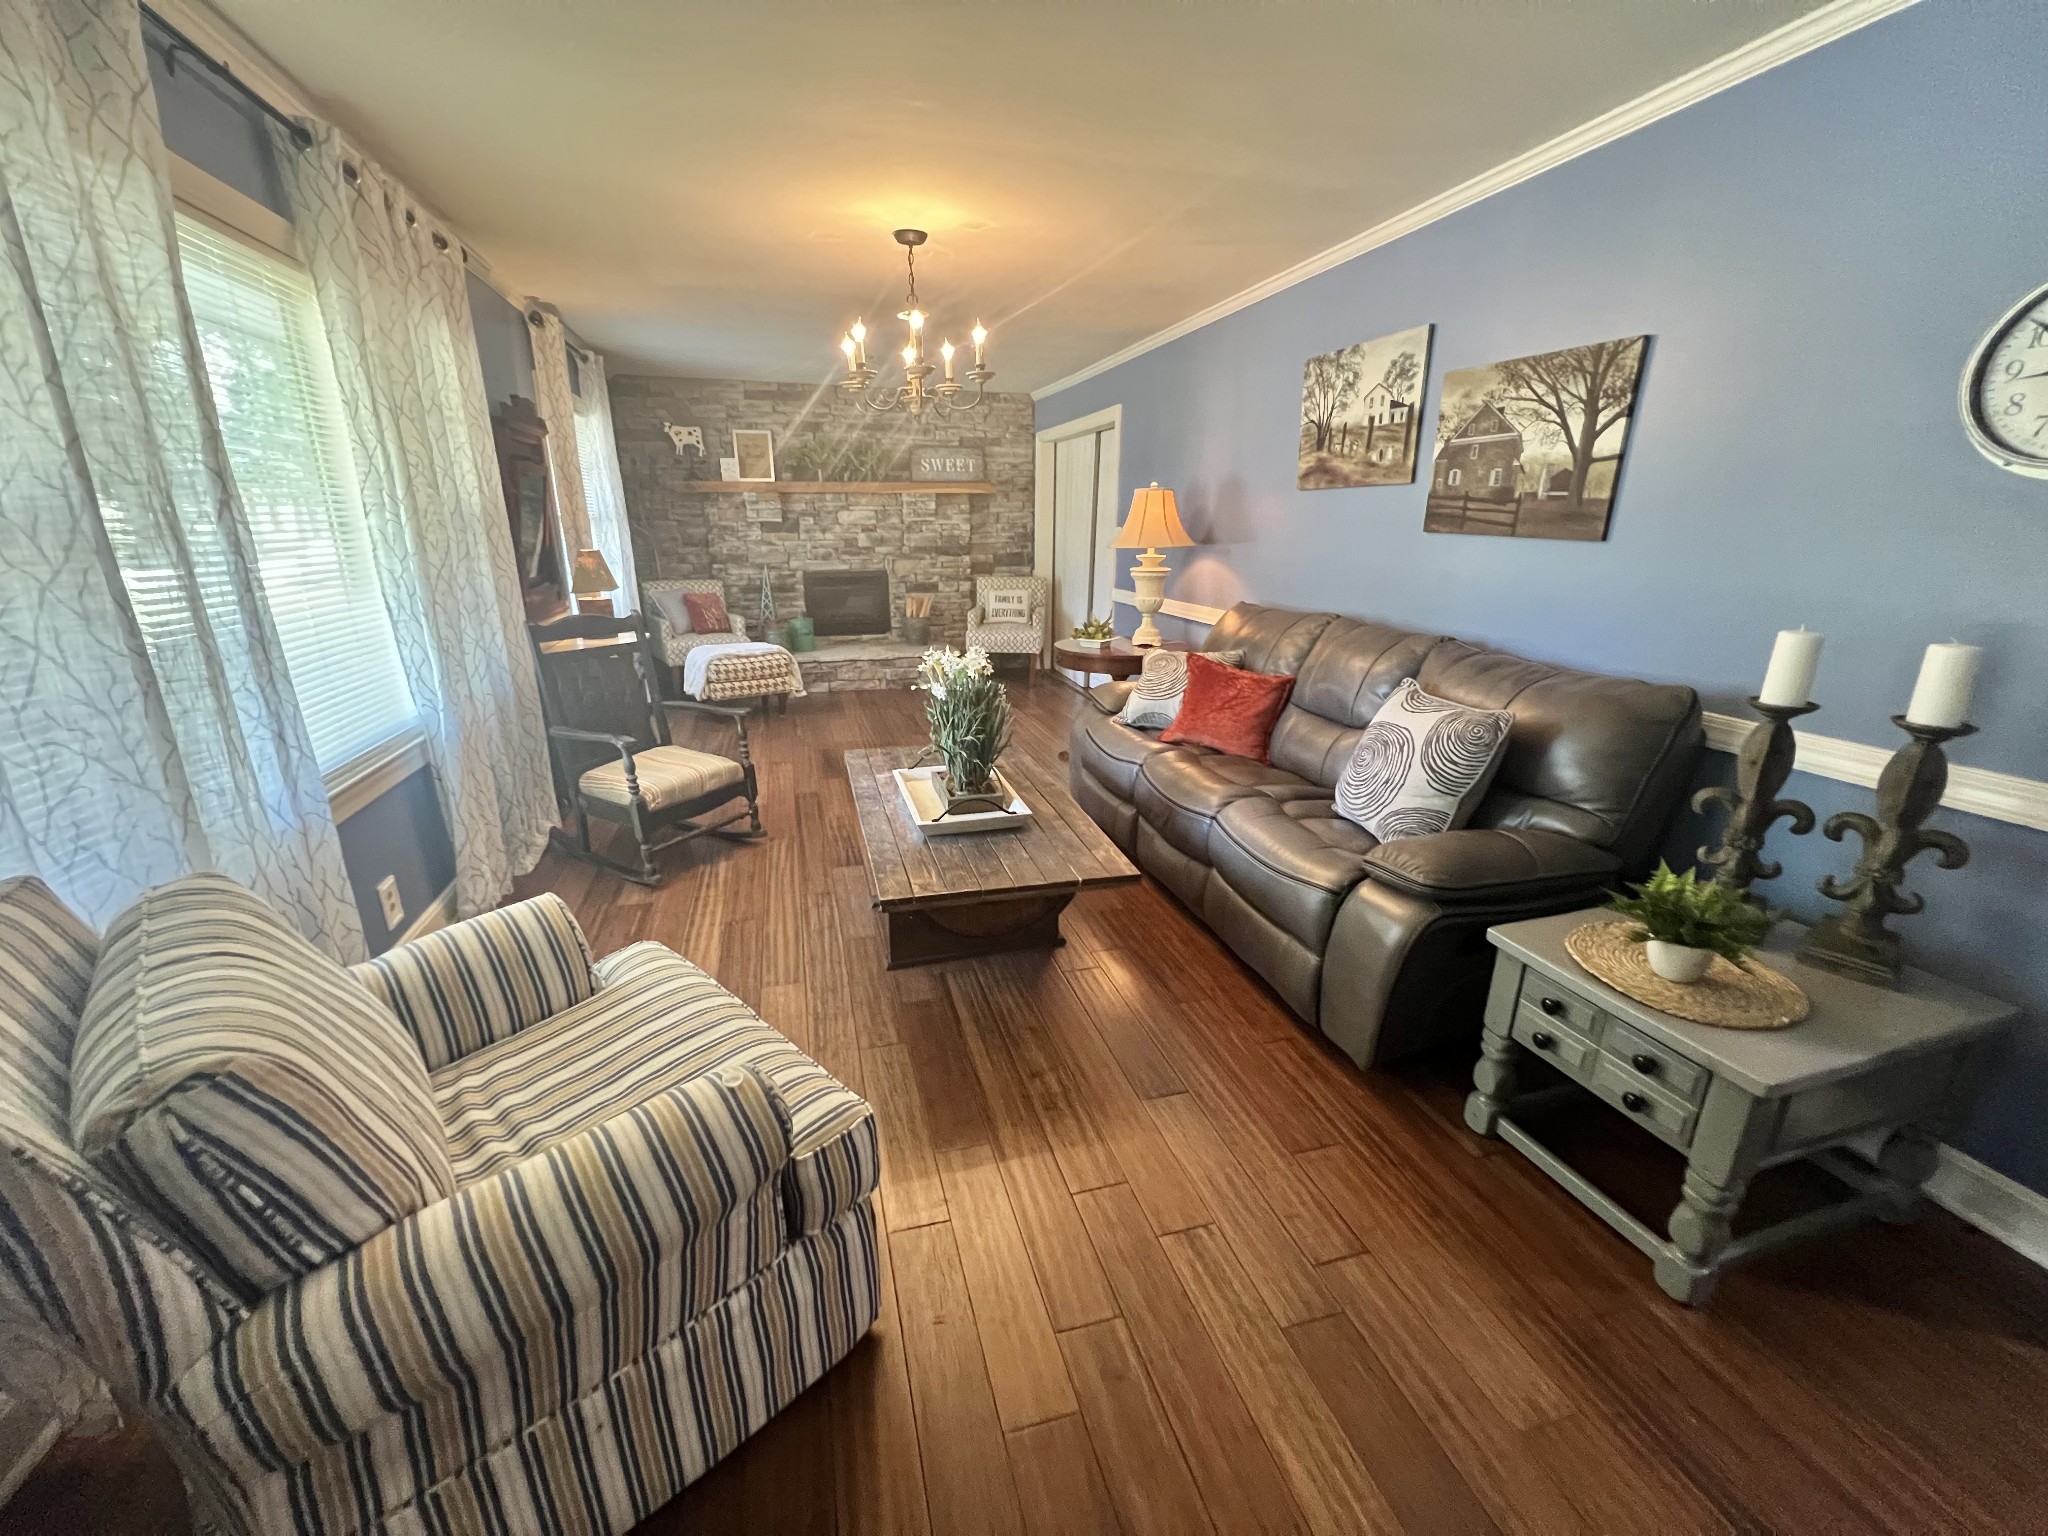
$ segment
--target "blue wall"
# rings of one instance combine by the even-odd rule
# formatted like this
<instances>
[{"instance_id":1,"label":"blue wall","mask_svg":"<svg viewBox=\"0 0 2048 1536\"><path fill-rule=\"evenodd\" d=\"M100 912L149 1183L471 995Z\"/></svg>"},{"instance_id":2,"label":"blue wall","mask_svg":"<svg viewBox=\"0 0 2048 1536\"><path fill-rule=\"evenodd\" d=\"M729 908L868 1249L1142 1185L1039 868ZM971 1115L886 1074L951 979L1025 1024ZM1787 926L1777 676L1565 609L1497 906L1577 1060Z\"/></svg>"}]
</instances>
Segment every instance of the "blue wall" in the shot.
<instances>
[{"instance_id":1,"label":"blue wall","mask_svg":"<svg viewBox=\"0 0 2048 1536\"><path fill-rule=\"evenodd\" d=\"M2048 139L2048 8L2026 0L1929 0L1039 403L1041 428L1121 402L1123 495L1150 479L1174 487L1198 549L1177 552L1169 595L1222 607L1240 597L1345 611L1513 648L1555 661L1695 684L1712 708L1738 714L1760 680L1774 630L1803 623L1828 633L1811 729L1889 748L1925 643L1955 636L1988 651L1972 717L1983 733L1955 745L1954 761L2048 778L2047 484L1997 470L1965 441L1955 404L1960 369L1983 331L2013 302L2048 278L2048 206L2040 197ZM1608 541L1591 544L1423 534L1423 486L1303 492L1294 489L1301 368L1307 356L1431 320L1437 326L1423 442L1433 443L1436 382L1445 370L1641 331L1654 337ZM2028 1023L1998 1063L1961 1146L2018 1179L2048 1191L2048 1135L2038 1126L2048 1081L2048 835L1945 811L1938 818L1976 849L1965 871L1914 870L1930 912L1898 923L1920 961L2027 1004ZM1853 856L1817 836L1773 844L1789 871L1767 895L1810 917L1823 908L1812 883ZM1821 812L1869 805L1868 791L1798 775L1791 789ZM1674 850L1700 841L1681 827Z\"/></svg>"}]
</instances>

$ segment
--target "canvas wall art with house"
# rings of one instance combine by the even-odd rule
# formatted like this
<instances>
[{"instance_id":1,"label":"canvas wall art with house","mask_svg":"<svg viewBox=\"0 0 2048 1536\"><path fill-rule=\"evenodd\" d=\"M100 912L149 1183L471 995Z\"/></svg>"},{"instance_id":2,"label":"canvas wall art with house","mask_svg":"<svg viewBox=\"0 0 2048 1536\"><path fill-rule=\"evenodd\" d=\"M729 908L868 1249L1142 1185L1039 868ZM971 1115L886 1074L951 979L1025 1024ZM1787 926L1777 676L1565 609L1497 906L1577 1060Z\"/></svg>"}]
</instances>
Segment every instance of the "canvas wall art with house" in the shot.
<instances>
[{"instance_id":1,"label":"canvas wall art with house","mask_svg":"<svg viewBox=\"0 0 2048 1536\"><path fill-rule=\"evenodd\" d=\"M1604 539L1629 432L1647 337L1639 336L1583 345L1445 374L1441 387L1435 457L1425 515L1425 531L1596 541Z\"/></svg>"},{"instance_id":2,"label":"canvas wall art with house","mask_svg":"<svg viewBox=\"0 0 2048 1536\"><path fill-rule=\"evenodd\" d=\"M1416 468L1422 393L1427 374L1431 327L1423 325L1309 359L1305 368L1297 484L1300 490L1413 483Z\"/></svg>"}]
</instances>

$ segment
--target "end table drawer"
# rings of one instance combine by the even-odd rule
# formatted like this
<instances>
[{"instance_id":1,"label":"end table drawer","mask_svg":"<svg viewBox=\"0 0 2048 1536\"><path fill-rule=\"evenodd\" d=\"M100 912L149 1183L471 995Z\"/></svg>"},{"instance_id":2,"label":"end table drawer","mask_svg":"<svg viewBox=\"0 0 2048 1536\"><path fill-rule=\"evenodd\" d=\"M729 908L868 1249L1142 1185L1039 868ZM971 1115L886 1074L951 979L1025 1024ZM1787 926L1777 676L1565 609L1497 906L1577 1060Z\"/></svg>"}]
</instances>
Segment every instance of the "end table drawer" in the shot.
<instances>
[{"instance_id":1,"label":"end table drawer","mask_svg":"<svg viewBox=\"0 0 2048 1536\"><path fill-rule=\"evenodd\" d=\"M1696 1118L1695 1109L1650 1086L1624 1062L1602 1052L1591 1074L1590 1085L1594 1092L1677 1149L1684 1150L1690 1143Z\"/></svg>"},{"instance_id":2,"label":"end table drawer","mask_svg":"<svg viewBox=\"0 0 2048 1536\"><path fill-rule=\"evenodd\" d=\"M1598 1037L1603 1016L1593 1004L1530 967L1525 973L1519 995L1519 1012L1526 1017L1549 1021L1575 1031L1590 1040Z\"/></svg>"},{"instance_id":3,"label":"end table drawer","mask_svg":"<svg viewBox=\"0 0 2048 1536\"><path fill-rule=\"evenodd\" d=\"M1709 1077L1708 1071L1690 1059L1660 1044L1617 1020L1611 1020L1601 1039L1603 1053L1626 1066L1630 1074L1648 1080L1689 1104L1697 1104L1703 1096Z\"/></svg>"},{"instance_id":4,"label":"end table drawer","mask_svg":"<svg viewBox=\"0 0 2048 1536\"><path fill-rule=\"evenodd\" d=\"M1575 1079L1585 1081L1589 1076L1598 1053L1592 1041L1565 1022L1545 1015L1526 1005L1518 1009L1511 1028L1512 1037Z\"/></svg>"}]
</instances>

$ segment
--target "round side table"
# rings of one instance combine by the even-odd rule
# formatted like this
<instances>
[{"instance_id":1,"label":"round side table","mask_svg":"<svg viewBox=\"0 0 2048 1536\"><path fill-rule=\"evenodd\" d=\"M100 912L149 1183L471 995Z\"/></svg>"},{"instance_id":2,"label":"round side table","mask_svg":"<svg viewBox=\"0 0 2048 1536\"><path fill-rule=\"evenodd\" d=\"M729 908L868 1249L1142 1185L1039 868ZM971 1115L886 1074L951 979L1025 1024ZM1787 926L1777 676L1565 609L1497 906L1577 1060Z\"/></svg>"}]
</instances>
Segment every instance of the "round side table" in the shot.
<instances>
[{"instance_id":1,"label":"round side table","mask_svg":"<svg viewBox=\"0 0 2048 1536\"><path fill-rule=\"evenodd\" d=\"M1099 674L1112 679L1124 679L1136 676L1142 668L1143 659L1153 649L1184 651L1190 649L1185 642L1169 642L1158 648L1141 648L1133 646L1127 639L1118 637L1105 649L1082 645L1069 639L1054 641L1054 665L1083 673L1087 679Z\"/></svg>"}]
</instances>

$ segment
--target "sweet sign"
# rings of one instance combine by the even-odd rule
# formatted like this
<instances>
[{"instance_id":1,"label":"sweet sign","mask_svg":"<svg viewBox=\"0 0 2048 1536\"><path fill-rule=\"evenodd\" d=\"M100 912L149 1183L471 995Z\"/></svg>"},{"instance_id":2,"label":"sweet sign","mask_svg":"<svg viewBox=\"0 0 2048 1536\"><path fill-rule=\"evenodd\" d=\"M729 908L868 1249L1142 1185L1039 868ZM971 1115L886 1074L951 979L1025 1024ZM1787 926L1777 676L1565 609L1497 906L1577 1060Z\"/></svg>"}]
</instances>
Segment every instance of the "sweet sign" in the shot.
<instances>
[{"instance_id":1,"label":"sweet sign","mask_svg":"<svg viewBox=\"0 0 2048 1536\"><path fill-rule=\"evenodd\" d=\"M922 482L978 482L984 478L984 459L981 450L946 447L918 447L913 449L911 464L911 479Z\"/></svg>"}]
</instances>

